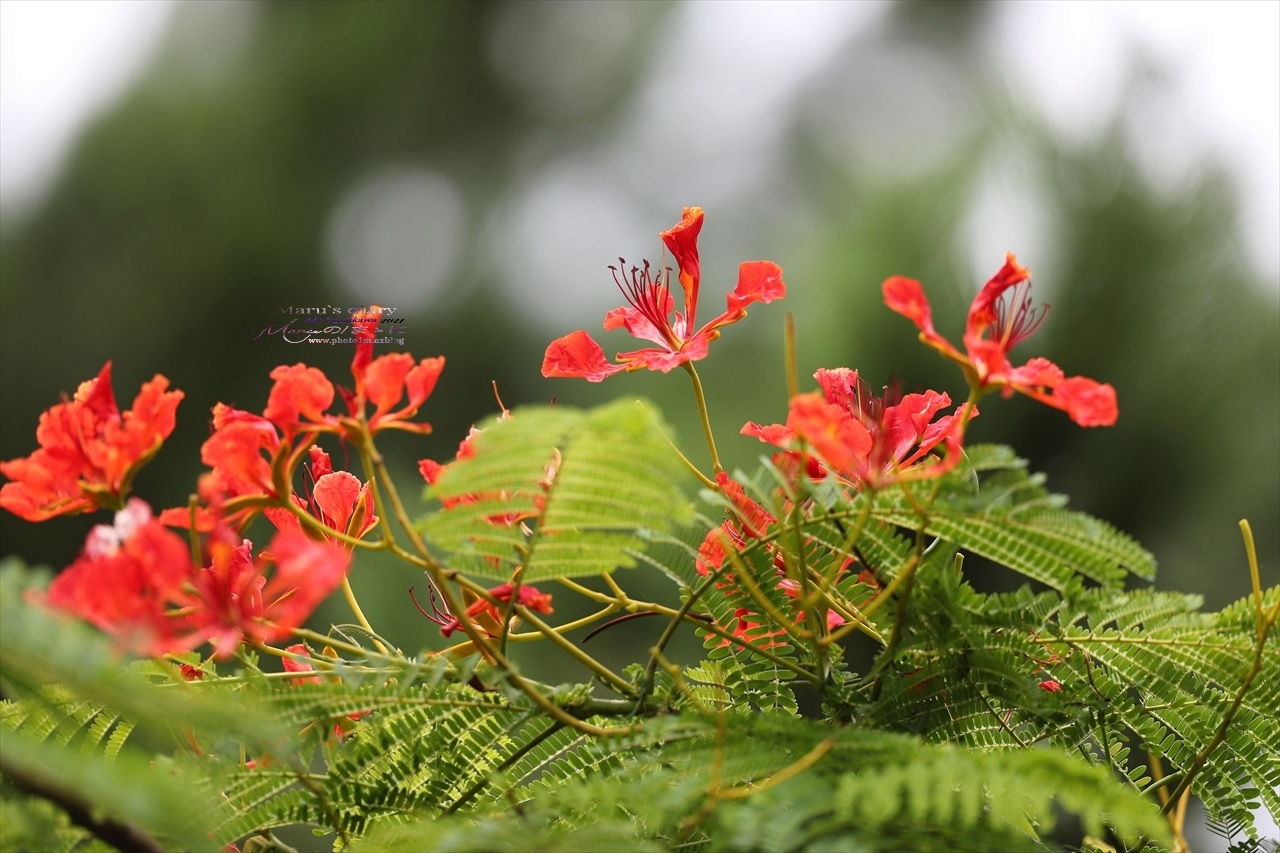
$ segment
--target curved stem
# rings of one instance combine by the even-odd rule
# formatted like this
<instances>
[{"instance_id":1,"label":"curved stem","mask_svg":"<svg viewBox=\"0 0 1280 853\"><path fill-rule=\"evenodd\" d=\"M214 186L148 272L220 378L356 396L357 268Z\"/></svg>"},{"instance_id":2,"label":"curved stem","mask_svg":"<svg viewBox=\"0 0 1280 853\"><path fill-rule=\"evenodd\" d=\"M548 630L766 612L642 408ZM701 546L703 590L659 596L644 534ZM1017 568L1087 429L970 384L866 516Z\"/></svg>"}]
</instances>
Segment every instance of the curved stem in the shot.
<instances>
[{"instance_id":1,"label":"curved stem","mask_svg":"<svg viewBox=\"0 0 1280 853\"><path fill-rule=\"evenodd\" d=\"M355 596L349 581L349 577L344 573L341 584L342 592L358 623L370 634L370 638L378 650L384 654L388 654L388 650L377 638L377 634L365 616Z\"/></svg>"},{"instance_id":2,"label":"curved stem","mask_svg":"<svg viewBox=\"0 0 1280 853\"><path fill-rule=\"evenodd\" d=\"M711 457L714 472L718 474L724 471L718 455L709 419L709 415L701 382L692 362L684 362L683 366L689 374L691 378L701 420Z\"/></svg>"}]
</instances>

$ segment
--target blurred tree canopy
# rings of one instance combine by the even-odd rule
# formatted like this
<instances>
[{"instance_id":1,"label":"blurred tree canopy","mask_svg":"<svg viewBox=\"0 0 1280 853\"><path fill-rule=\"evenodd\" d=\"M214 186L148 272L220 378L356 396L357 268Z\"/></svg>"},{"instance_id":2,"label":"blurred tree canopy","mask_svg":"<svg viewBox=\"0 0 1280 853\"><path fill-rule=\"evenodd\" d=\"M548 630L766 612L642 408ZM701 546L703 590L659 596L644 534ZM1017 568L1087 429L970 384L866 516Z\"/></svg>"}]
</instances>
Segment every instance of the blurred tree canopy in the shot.
<instances>
[{"instance_id":1,"label":"blurred tree canopy","mask_svg":"<svg viewBox=\"0 0 1280 853\"><path fill-rule=\"evenodd\" d=\"M1121 126L1087 147L1059 141L1004 90L981 56L991 9L982 3L898 3L803 82L782 112L774 154L751 180L707 199L691 197L678 169L660 189L627 175L629 126L661 46L681 20L682 4L623 3L624 31L593 31L559 3L291 3L187 4L177 10L167 48L139 85L83 135L47 200L0 229L1 459L28 455L38 414L111 359L122 409L153 372L187 392L175 434L136 486L156 506L178 506L194 486L210 406L219 401L261 410L275 365L304 360L342 378L351 353L344 347L300 347L257 335L286 305L360 305L338 282L325 243L335 207L357 179L387 164L426 163L461 188L467 235L438 306L408 316L406 348L418 357L445 354L450 364L424 412L436 431L426 444L392 443L390 453L411 475L416 457L449 458L470 424L497 410L492 381L508 407L528 402L594 403L622 394L653 397L675 424L692 459L702 461L699 430L683 376L625 375L596 386L539 376L546 342L579 326L566 307L566 324L549 334L508 296L523 285L492 260L506 234L499 225L512 189L558 161L612 157L620 196L654 235L677 220L681 203L708 207L705 299L713 309L732 278L725 247L781 263L790 289L785 306L762 307L715 344L702 372L726 464L750 469L766 448L735 433L745 420L783 420L782 310L796 313L802 378L821 366L856 366L871 380L960 392L958 373L916 342L910 325L881 306L879 283L894 272L921 279L934 303L938 329L958 340L969 299L979 285L965 243L973 199L991 168L1011 167L1047 218L1045 262L1032 265L1055 307L1026 351L1118 387L1122 419L1110 430L1079 430L1062 415L1024 399L986 402L972 438L1013 443L1077 506L1135 534L1161 560L1160 586L1202 592L1214 608L1244 593L1249 585L1235 521L1251 518L1266 571L1274 572L1280 553L1280 317L1274 292L1246 262L1237 237L1235 197L1226 178L1211 167L1178 193L1153 186L1138 167ZM58 567L71 562L93 518L29 525L9 516L0 519L4 551ZM501 63L511 47L557 57L586 93L561 110ZM933 122L901 72L915 60L960 101L961 123ZM894 139L933 142L957 127L956 138L904 169L892 159ZM550 258L580 252L572 211ZM611 289L606 257L593 258L602 292ZM668 131L694 142L702 131L682 124ZM877 139L874 132L895 121L902 136Z\"/></svg>"}]
</instances>

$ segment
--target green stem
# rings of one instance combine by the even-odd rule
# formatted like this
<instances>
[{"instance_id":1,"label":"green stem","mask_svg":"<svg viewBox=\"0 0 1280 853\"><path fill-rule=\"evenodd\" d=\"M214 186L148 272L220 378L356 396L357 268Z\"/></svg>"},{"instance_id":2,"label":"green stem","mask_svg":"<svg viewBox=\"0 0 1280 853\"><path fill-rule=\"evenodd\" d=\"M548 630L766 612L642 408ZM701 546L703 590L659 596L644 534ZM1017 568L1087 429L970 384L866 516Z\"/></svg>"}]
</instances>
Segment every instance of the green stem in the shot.
<instances>
[{"instance_id":1,"label":"green stem","mask_svg":"<svg viewBox=\"0 0 1280 853\"><path fill-rule=\"evenodd\" d=\"M718 474L724 471L718 455L710 422L709 415L701 382L692 362L684 362L682 365L689 374L691 378L701 420L711 457L714 472Z\"/></svg>"},{"instance_id":2,"label":"green stem","mask_svg":"<svg viewBox=\"0 0 1280 853\"><path fill-rule=\"evenodd\" d=\"M377 638L377 634L365 616L355 596L349 581L349 577L344 574L341 585L342 592L358 623L371 635L371 639L377 649L383 654L387 654L388 650Z\"/></svg>"}]
</instances>

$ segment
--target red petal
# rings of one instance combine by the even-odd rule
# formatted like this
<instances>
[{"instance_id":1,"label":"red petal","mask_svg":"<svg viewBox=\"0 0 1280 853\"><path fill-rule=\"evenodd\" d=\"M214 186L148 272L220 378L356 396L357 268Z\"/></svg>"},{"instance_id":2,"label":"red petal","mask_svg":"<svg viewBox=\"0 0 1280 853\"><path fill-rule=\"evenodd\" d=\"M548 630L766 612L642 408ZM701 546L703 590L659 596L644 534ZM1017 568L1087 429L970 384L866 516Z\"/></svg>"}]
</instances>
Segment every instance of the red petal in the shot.
<instances>
[{"instance_id":1,"label":"red petal","mask_svg":"<svg viewBox=\"0 0 1280 853\"><path fill-rule=\"evenodd\" d=\"M607 361L599 344L585 331L580 330L553 341L546 350L541 374L545 377L583 378L593 382L599 382L616 373L626 369L625 365L615 365Z\"/></svg>"},{"instance_id":2,"label":"red petal","mask_svg":"<svg viewBox=\"0 0 1280 853\"><path fill-rule=\"evenodd\" d=\"M313 422L322 422L325 417L324 413L333 402L334 388L321 370L299 363L291 366L279 366L269 374L276 381L271 390L264 416L287 434L294 432L301 424L301 417Z\"/></svg>"},{"instance_id":3,"label":"red petal","mask_svg":"<svg viewBox=\"0 0 1280 853\"><path fill-rule=\"evenodd\" d=\"M701 207L684 207L682 220L670 229L661 233L661 238L676 260L680 271L679 278L685 293L685 314L690 327L694 324L700 279L700 263L697 241L704 218L704 213Z\"/></svg>"},{"instance_id":4,"label":"red petal","mask_svg":"<svg viewBox=\"0 0 1280 853\"><path fill-rule=\"evenodd\" d=\"M785 449L790 448L794 437L793 431L785 426L778 424L763 426L753 422L749 422L740 429L740 434L756 437L762 441Z\"/></svg>"},{"instance_id":5,"label":"red petal","mask_svg":"<svg viewBox=\"0 0 1280 853\"><path fill-rule=\"evenodd\" d=\"M350 553L339 545L328 542L315 542L298 533L282 532L276 534L269 549L276 564L275 573L261 593L265 604L263 615L275 624L270 628L259 633L262 640L273 640L288 636L294 628L304 623L318 605L341 583L350 560Z\"/></svg>"},{"instance_id":6,"label":"red petal","mask_svg":"<svg viewBox=\"0 0 1280 853\"><path fill-rule=\"evenodd\" d=\"M1105 384L1083 377L1072 377L1062 381L1053 391L1052 399L1058 403L1078 425L1085 427L1114 425L1118 417L1118 405L1115 389L1109 384Z\"/></svg>"},{"instance_id":7,"label":"red petal","mask_svg":"<svg viewBox=\"0 0 1280 853\"><path fill-rule=\"evenodd\" d=\"M786 285L782 278L782 270L778 265L770 261L761 260L740 263L738 281L733 291L728 294L727 301L728 313L743 312L744 306L757 302L768 303L786 296Z\"/></svg>"},{"instance_id":8,"label":"red petal","mask_svg":"<svg viewBox=\"0 0 1280 853\"><path fill-rule=\"evenodd\" d=\"M365 374L364 387L367 401L375 405L375 416L387 412L398 403L403 395L405 378L414 365L414 358L406 353L395 353L382 356L372 361Z\"/></svg>"},{"instance_id":9,"label":"red petal","mask_svg":"<svg viewBox=\"0 0 1280 853\"><path fill-rule=\"evenodd\" d=\"M851 471L855 465L864 466L873 445L873 439L866 427L840 406L828 403L819 393L797 395L791 401L787 424L797 435L805 440L832 468L842 472Z\"/></svg>"},{"instance_id":10,"label":"red petal","mask_svg":"<svg viewBox=\"0 0 1280 853\"><path fill-rule=\"evenodd\" d=\"M346 532L348 522L360 494L361 484L358 478L348 472L341 471L331 473L317 479L312 494L313 501L323 514L322 521L329 526L339 531Z\"/></svg>"},{"instance_id":11,"label":"red petal","mask_svg":"<svg viewBox=\"0 0 1280 853\"><path fill-rule=\"evenodd\" d=\"M416 414L416 409L421 406L432 393L445 366L445 357L423 358L415 367L410 370L405 379L405 383L409 396L409 406Z\"/></svg>"},{"instance_id":12,"label":"red petal","mask_svg":"<svg viewBox=\"0 0 1280 853\"><path fill-rule=\"evenodd\" d=\"M1006 290L1030 278L1030 272L1019 265L1013 253L1007 253L1005 265L983 286L971 304L966 324L965 338L966 342L980 338L987 327L998 318L995 305Z\"/></svg>"}]
</instances>

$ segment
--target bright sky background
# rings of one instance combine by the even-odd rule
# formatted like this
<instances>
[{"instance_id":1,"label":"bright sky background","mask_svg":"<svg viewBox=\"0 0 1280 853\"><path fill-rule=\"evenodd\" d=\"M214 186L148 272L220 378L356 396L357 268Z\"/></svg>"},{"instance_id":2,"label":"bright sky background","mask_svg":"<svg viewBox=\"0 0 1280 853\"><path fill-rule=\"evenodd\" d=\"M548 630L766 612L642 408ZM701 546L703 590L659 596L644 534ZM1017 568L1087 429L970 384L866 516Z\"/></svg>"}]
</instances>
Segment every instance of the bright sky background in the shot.
<instances>
[{"instance_id":1,"label":"bright sky background","mask_svg":"<svg viewBox=\"0 0 1280 853\"><path fill-rule=\"evenodd\" d=\"M1206 151L1222 156L1238 183L1244 208L1244 237L1251 259L1280 292L1280 0L1183 0L1179 2L1008 2L1000 5L992 53L1007 75L1010 87L1036 105L1064 138L1086 142L1106 125L1119 103L1119 87L1136 49L1172 68L1173 105L1127 119L1146 168L1157 182L1175 190ZM174 8L174 0L0 0L0 207L17 211L37 201L53 179L76 133L126 89L156 52ZM705 46L732 45L759 33L753 21L789 22L781 40L804 49L777 51L796 68L771 70L776 89L783 92L841 45L832 32L853 32L876 16L866 11L878 4L792 4L781 18L767 3L697 3L688 26L714 29L723 36ZM741 29L744 39L723 37Z\"/></svg>"}]
</instances>

